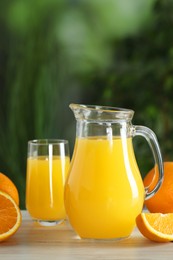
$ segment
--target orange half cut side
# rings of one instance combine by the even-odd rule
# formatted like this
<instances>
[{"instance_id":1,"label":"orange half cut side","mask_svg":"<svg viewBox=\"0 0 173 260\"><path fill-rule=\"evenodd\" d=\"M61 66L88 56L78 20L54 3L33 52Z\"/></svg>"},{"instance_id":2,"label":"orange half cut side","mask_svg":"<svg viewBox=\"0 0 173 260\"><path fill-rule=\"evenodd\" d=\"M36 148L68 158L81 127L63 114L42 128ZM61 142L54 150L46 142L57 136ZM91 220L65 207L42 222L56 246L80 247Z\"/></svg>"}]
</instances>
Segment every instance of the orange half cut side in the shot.
<instances>
[{"instance_id":1,"label":"orange half cut side","mask_svg":"<svg viewBox=\"0 0 173 260\"><path fill-rule=\"evenodd\" d=\"M163 213L142 213L138 215L136 219L136 223L139 230L143 235L144 236L149 239L156 242L168 242L173 241L173 213L161 214Z\"/></svg>"},{"instance_id":2,"label":"orange half cut side","mask_svg":"<svg viewBox=\"0 0 173 260\"><path fill-rule=\"evenodd\" d=\"M7 239L13 235L18 229L20 227L21 221L22 219L20 210L16 203L7 193L0 191L0 241L3 241Z\"/></svg>"}]
</instances>

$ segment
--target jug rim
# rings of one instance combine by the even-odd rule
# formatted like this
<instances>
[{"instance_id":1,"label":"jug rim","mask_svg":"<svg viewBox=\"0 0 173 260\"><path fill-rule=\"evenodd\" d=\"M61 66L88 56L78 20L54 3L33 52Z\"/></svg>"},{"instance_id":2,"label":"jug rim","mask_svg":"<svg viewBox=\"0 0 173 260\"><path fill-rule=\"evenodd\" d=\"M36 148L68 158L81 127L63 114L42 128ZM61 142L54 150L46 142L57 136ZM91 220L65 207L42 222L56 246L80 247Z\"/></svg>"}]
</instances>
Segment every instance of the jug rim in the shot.
<instances>
[{"instance_id":1,"label":"jug rim","mask_svg":"<svg viewBox=\"0 0 173 260\"><path fill-rule=\"evenodd\" d=\"M69 106L72 110L73 111L75 112L76 118L81 119L91 120L96 119L96 114L99 114L99 120L104 120L108 121L117 120L131 120L134 114L134 110L125 108L108 106L95 105L79 104L75 103L71 103ZM83 112L84 115L83 116L79 115ZM103 115L103 118L101 118L101 115Z\"/></svg>"}]
</instances>

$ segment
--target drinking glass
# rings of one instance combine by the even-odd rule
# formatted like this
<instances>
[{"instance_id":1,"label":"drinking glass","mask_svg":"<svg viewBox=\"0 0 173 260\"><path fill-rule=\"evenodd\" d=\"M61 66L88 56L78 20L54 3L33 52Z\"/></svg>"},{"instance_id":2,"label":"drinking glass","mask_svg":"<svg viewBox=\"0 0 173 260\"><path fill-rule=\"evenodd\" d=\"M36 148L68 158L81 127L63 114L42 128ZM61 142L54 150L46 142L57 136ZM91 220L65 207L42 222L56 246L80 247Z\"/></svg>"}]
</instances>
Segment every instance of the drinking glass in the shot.
<instances>
[{"instance_id":1,"label":"drinking glass","mask_svg":"<svg viewBox=\"0 0 173 260\"><path fill-rule=\"evenodd\" d=\"M26 207L33 220L38 222L43 225L55 225L62 222L66 219L66 214L64 206L64 188L65 182L67 175L70 162L69 151L69 145L67 140L51 139L42 139L38 140L32 140L28 142L27 172L26 185Z\"/></svg>"}]
</instances>

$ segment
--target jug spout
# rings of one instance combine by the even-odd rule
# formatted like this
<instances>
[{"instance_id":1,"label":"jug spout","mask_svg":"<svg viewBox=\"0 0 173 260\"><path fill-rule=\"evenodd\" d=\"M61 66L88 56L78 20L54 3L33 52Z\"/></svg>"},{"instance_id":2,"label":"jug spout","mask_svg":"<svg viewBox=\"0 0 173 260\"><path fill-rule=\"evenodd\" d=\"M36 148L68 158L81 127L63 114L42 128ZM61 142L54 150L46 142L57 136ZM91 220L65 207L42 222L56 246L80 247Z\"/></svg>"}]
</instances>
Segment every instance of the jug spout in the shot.
<instances>
[{"instance_id":1,"label":"jug spout","mask_svg":"<svg viewBox=\"0 0 173 260\"><path fill-rule=\"evenodd\" d=\"M110 140L124 133L125 137L129 135L128 131L130 131L131 120L133 116L134 112L133 110L113 107L100 106L94 105L72 104L70 104L70 108L71 108L73 112L77 122L76 127L76 137L91 137L105 138Z\"/></svg>"},{"instance_id":2,"label":"jug spout","mask_svg":"<svg viewBox=\"0 0 173 260\"><path fill-rule=\"evenodd\" d=\"M76 120L98 121L102 121L102 122L106 121L107 122L111 122L119 120L124 120L131 121L133 117L134 113L134 111L133 110L121 108L104 106L92 105L74 104L70 104L70 106L69 106L74 113Z\"/></svg>"}]
</instances>

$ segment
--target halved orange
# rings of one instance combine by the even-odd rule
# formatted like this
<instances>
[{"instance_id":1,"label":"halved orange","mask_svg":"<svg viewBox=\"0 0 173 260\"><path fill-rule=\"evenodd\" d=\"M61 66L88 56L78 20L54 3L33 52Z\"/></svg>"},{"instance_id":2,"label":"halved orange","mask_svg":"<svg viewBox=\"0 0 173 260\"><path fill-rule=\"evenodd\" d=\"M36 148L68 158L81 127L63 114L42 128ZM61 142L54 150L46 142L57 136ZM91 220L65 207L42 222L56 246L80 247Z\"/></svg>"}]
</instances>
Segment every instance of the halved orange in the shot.
<instances>
[{"instance_id":1,"label":"halved orange","mask_svg":"<svg viewBox=\"0 0 173 260\"><path fill-rule=\"evenodd\" d=\"M138 215L136 219L136 223L139 230L145 237L153 241L158 242L168 242L173 241L173 213L161 214L163 213L142 213Z\"/></svg>"},{"instance_id":2,"label":"halved orange","mask_svg":"<svg viewBox=\"0 0 173 260\"><path fill-rule=\"evenodd\" d=\"M3 241L7 239L13 235L18 229L21 223L21 219L22 219L20 210L18 206L11 196L10 197L7 193L0 191L0 241Z\"/></svg>"}]
</instances>

